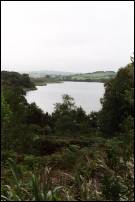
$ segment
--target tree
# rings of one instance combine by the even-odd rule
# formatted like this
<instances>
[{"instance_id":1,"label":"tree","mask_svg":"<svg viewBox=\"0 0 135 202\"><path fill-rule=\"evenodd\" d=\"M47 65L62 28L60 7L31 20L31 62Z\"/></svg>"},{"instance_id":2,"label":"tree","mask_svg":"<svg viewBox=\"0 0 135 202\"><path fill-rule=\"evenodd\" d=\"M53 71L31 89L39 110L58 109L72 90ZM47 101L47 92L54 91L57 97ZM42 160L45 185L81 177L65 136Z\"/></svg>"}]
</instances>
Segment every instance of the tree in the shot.
<instances>
[{"instance_id":1,"label":"tree","mask_svg":"<svg viewBox=\"0 0 135 202\"><path fill-rule=\"evenodd\" d=\"M55 105L55 109L53 115L52 113L52 117L54 121L54 127L56 132L57 130L57 133L67 134L67 133L71 132L71 131L75 125L72 115L73 115L73 110L77 109L76 108L75 104L74 103L73 98L68 95L67 96L66 94L62 96L63 102L61 103L56 103Z\"/></svg>"},{"instance_id":2,"label":"tree","mask_svg":"<svg viewBox=\"0 0 135 202\"><path fill-rule=\"evenodd\" d=\"M55 105L55 109L54 113L59 113L59 114L67 112L69 112L74 109L76 108L74 101L74 99L68 95L66 94L65 93L62 97L63 103L56 103Z\"/></svg>"},{"instance_id":3,"label":"tree","mask_svg":"<svg viewBox=\"0 0 135 202\"><path fill-rule=\"evenodd\" d=\"M134 114L134 68L133 63L132 63L123 68L121 68L118 72L115 78L111 79L108 83L105 84L105 94L103 99L102 100L102 109L99 114L99 123L101 131L105 133L109 137L113 136L116 132L120 132L121 125L122 123L127 117L131 115L133 118Z\"/></svg>"},{"instance_id":4,"label":"tree","mask_svg":"<svg viewBox=\"0 0 135 202\"><path fill-rule=\"evenodd\" d=\"M74 99L68 95L63 95L63 102L61 103L57 103L56 102L54 114L53 112L52 117L54 125L54 131L59 134L71 135L75 135L74 136L84 133L83 134L90 132L90 126L91 128L90 121L88 114L87 116L84 110L80 107L75 106Z\"/></svg>"}]
</instances>

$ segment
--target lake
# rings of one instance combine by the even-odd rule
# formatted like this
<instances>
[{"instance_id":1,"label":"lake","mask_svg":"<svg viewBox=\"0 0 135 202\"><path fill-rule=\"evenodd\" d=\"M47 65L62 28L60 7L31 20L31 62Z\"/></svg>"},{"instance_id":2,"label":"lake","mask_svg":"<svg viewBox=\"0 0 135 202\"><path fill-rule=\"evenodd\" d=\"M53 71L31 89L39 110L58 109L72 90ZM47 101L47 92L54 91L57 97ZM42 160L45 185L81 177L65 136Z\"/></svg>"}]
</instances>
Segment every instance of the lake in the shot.
<instances>
[{"instance_id":1,"label":"lake","mask_svg":"<svg viewBox=\"0 0 135 202\"><path fill-rule=\"evenodd\" d=\"M45 86L37 86L37 90L27 92L26 97L26 98L29 104L30 103L35 102L37 106L38 106L45 112L52 113L54 109L54 104L58 102L62 102L62 96L63 94L67 94L74 98L74 100L77 106L80 106L88 113L92 111L98 111L101 109L100 98L102 98L104 94L104 85L103 83L93 82L74 82L66 81L62 83L54 83L48 84Z\"/></svg>"}]
</instances>

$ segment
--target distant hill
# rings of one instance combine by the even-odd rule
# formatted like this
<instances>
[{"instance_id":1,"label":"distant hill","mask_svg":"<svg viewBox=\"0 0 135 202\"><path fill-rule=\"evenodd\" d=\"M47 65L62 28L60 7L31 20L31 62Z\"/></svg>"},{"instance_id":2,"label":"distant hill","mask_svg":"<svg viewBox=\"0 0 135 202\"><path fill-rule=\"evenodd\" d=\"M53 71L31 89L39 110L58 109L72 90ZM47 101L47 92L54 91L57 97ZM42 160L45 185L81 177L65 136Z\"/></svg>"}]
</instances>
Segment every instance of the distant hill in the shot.
<instances>
[{"instance_id":1,"label":"distant hill","mask_svg":"<svg viewBox=\"0 0 135 202\"><path fill-rule=\"evenodd\" d=\"M30 71L26 73L28 73L30 77L35 78L42 78L46 76L47 75L51 76L52 77L60 76L61 78L61 75L64 79L79 80L84 80L89 79L87 80L92 79L93 80L98 79L96 80L101 79L105 79L105 80L113 77L114 75L115 77L115 72L113 71L98 71L86 73L76 73L70 72L56 71L52 71L44 70L42 71Z\"/></svg>"},{"instance_id":2,"label":"distant hill","mask_svg":"<svg viewBox=\"0 0 135 202\"><path fill-rule=\"evenodd\" d=\"M44 71L42 72L33 72L29 73L31 80L36 85L46 85L48 83L55 83L65 81L75 81L98 82L103 82L103 83L114 77L117 74L113 71L98 71L91 73L83 73L75 74L67 72L61 72L55 71L57 72L51 71Z\"/></svg>"},{"instance_id":3,"label":"distant hill","mask_svg":"<svg viewBox=\"0 0 135 202\"><path fill-rule=\"evenodd\" d=\"M116 74L114 71L98 71L91 73L87 73L77 74L66 76L64 78L65 80L76 81L96 81L103 82L108 80L114 77Z\"/></svg>"},{"instance_id":4,"label":"distant hill","mask_svg":"<svg viewBox=\"0 0 135 202\"><path fill-rule=\"evenodd\" d=\"M28 73L30 77L36 78L40 78L45 76L48 75L54 76L59 75L66 76L75 74L77 73L69 72L55 71L49 71L45 70L43 71L31 71L26 73Z\"/></svg>"}]
</instances>

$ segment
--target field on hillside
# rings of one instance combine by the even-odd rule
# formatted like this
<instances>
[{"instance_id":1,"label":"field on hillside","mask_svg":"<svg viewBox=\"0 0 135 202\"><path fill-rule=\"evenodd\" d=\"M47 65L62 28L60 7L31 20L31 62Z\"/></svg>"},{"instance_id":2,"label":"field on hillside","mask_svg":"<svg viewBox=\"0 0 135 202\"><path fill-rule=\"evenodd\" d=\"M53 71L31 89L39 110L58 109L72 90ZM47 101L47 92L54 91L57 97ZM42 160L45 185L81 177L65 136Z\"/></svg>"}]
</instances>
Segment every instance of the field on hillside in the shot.
<instances>
[{"instance_id":1,"label":"field on hillside","mask_svg":"<svg viewBox=\"0 0 135 202\"><path fill-rule=\"evenodd\" d=\"M96 82L103 82L103 83L109 80L110 79L115 77L116 73L112 71L105 71L107 72L102 71L98 71L98 72L89 73L79 74L65 75L67 76L63 75L52 75L52 74L44 76L40 74L40 77L38 74L38 77L32 77L32 73L31 75L30 73L31 81L35 83L35 85L46 85L48 83L56 83L64 81L79 81Z\"/></svg>"}]
</instances>

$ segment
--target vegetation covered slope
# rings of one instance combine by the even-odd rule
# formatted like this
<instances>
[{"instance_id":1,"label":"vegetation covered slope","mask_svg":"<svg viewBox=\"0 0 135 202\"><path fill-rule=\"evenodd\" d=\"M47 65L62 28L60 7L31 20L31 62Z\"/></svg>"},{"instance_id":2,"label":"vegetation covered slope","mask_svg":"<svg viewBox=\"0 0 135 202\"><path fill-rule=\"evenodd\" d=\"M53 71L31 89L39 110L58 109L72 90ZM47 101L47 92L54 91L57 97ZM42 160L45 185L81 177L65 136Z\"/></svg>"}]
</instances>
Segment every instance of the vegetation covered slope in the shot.
<instances>
[{"instance_id":1,"label":"vegetation covered slope","mask_svg":"<svg viewBox=\"0 0 135 202\"><path fill-rule=\"evenodd\" d=\"M1 86L3 87L7 87L20 88L26 90L24 91L28 90L32 90L35 89L35 86L31 81L28 74L20 74L16 72L14 72L2 71L1 74Z\"/></svg>"},{"instance_id":2,"label":"vegetation covered slope","mask_svg":"<svg viewBox=\"0 0 135 202\"><path fill-rule=\"evenodd\" d=\"M62 82L62 76L53 76L48 75L41 77L37 78L33 78L33 77L30 78L33 83L37 86L47 85L47 83L58 83Z\"/></svg>"},{"instance_id":3,"label":"vegetation covered slope","mask_svg":"<svg viewBox=\"0 0 135 202\"><path fill-rule=\"evenodd\" d=\"M103 83L109 80L110 79L115 77L116 73L112 71L105 71L107 72L102 71L99 71L91 73L78 74L62 75L57 75L53 74L55 75L49 74L51 75L44 75L43 77L43 75L39 77L32 77L32 74L30 74L31 80L36 85L46 85L48 83L54 83L66 81L76 81L93 82L103 82Z\"/></svg>"},{"instance_id":4,"label":"vegetation covered slope","mask_svg":"<svg viewBox=\"0 0 135 202\"><path fill-rule=\"evenodd\" d=\"M39 78L44 77L48 75L53 76L51 77L58 75L62 75L63 76L74 74L70 72L56 71L52 71L42 70L40 71L36 71L26 72L28 73L30 77L35 78Z\"/></svg>"},{"instance_id":5,"label":"vegetation covered slope","mask_svg":"<svg viewBox=\"0 0 135 202\"><path fill-rule=\"evenodd\" d=\"M94 82L92 81L99 82L105 82L114 77L115 77L116 73L113 71L95 71L97 72L90 73L78 74L66 76L63 78L64 80L75 81L83 81Z\"/></svg>"},{"instance_id":6,"label":"vegetation covered slope","mask_svg":"<svg viewBox=\"0 0 135 202\"><path fill-rule=\"evenodd\" d=\"M133 191L134 185L134 159L133 146L134 126L133 122L134 116L134 107L133 102L134 98L133 91L134 87L133 82L134 61L132 63L119 70L115 78L113 78L105 84L105 94L102 100L102 110L98 112L93 112L87 115L82 108L76 107L73 99L67 95L63 95L63 104L57 103L54 111L51 116L41 111L34 103L28 104L24 96L24 87L29 86L29 79L25 80L25 84L22 85L22 74L3 72L7 76L2 78L1 118L2 122L1 138L2 142L2 171L1 186L2 200L12 201L52 201L69 200L84 201L134 201Z\"/></svg>"}]
</instances>

